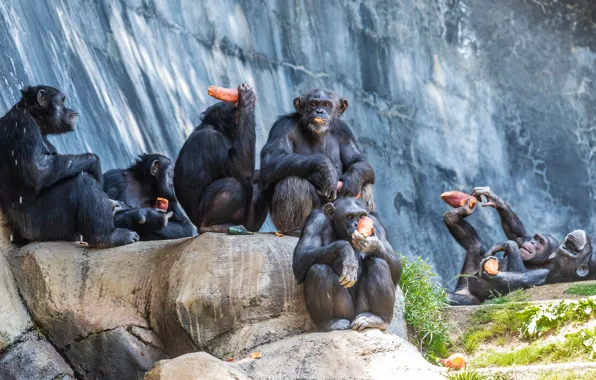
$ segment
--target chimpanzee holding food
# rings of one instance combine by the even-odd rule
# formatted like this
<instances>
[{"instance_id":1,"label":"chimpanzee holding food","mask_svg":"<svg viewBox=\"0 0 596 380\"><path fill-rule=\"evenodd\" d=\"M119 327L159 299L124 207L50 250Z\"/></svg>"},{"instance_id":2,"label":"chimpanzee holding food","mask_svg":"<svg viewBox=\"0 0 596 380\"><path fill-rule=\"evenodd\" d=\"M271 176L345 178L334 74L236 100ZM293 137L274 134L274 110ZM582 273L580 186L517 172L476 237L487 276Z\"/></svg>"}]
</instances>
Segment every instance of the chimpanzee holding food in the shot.
<instances>
[{"instance_id":1,"label":"chimpanzee holding food","mask_svg":"<svg viewBox=\"0 0 596 380\"><path fill-rule=\"evenodd\" d=\"M128 244L138 241L138 234L128 229L115 228L112 213L112 204L102 189L102 175L99 157L93 153L61 155L47 139L47 135L68 133L74 130L78 117L77 112L65 106L65 95L55 88L47 86L35 86L22 89L22 97L10 111L0 119L0 207L11 227L15 242L64 240L69 241L83 240L93 247L110 247Z\"/></svg>"},{"instance_id":2,"label":"chimpanzee holding food","mask_svg":"<svg viewBox=\"0 0 596 380\"><path fill-rule=\"evenodd\" d=\"M374 171L361 152L349 127L340 118L348 106L348 101L326 89L314 89L294 99L295 112L281 117L276 121L271 129L268 140L261 152L261 187L268 202L272 220L278 230L282 233L299 236L302 228L311 211L338 197L360 197L371 211L374 211L373 192L372 186L375 180Z\"/></svg>"},{"instance_id":3,"label":"chimpanzee holding food","mask_svg":"<svg viewBox=\"0 0 596 380\"><path fill-rule=\"evenodd\" d=\"M175 167L174 178L174 186L178 198L191 220L201 232L226 232L231 226L258 232L266 218L268 209L258 186L259 173L255 169L255 143L256 139L254 111L257 97L254 89L245 84L241 84L237 91L218 88L210 88L211 95L224 101L212 105L203 112L201 123L190 136L180 151Z\"/></svg>"},{"instance_id":4,"label":"chimpanzee holding food","mask_svg":"<svg viewBox=\"0 0 596 380\"><path fill-rule=\"evenodd\" d=\"M487 257L480 263L480 271L482 278L488 281L491 286L508 289L509 291L536 286L564 282L573 282L591 280L596 280L596 253L593 249L596 242L596 234L589 235L583 230L575 230L567 235L550 256L550 264L547 268L528 269L521 271L499 271L495 273L490 273L485 270L485 265L492 257ZM509 253L508 260L516 260L520 263L523 259L523 253L518 249L512 248ZM505 248L501 247L493 252Z\"/></svg>"},{"instance_id":5,"label":"chimpanzee holding food","mask_svg":"<svg viewBox=\"0 0 596 380\"><path fill-rule=\"evenodd\" d=\"M139 156L136 162L127 169L115 169L104 173L104 190L110 199L120 201L114 219L116 226L132 229L140 235L141 240L158 240L183 238L196 235L196 229L186 215L177 200L173 183L173 166L170 159L162 155L156 154L146 154Z\"/></svg>"},{"instance_id":6,"label":"chimpanzee holding food","mask_svg":"<svg viewBox=\"0 0 596 380\"><path fill-rule=\"evenodd\" d=\"M370 328L386 329L393 318L396 285L399 281L402 269L400 258L393 250L387 239L385 230L374 214L369 213L363 201L353 198L339 198L333 203L328 203L321 209L315 209L307 220L293 257L293 271L298 283L304 283L304 294L307 310L318 329L325 331L350 329L359 330Z\"/></svg>"},{"instance_id":7,"label":"chimpanzee holding food","mask_svg":"<svg viewBox=\"0 0 596 380\"><path fill-rule=\"evenodd\" d=\"M480 265L488 262L485 258L490 256L491 261L496 259L492 256L498 252L504 251L503 258L498 261L498 271L521 272L531 269L544 268L548 266L551 255L558 246L558 241L550 235L536 234L532 236L528 235L521 221L506 202L500 198L488 187L478 187L473 189L471 195L457 192L444 193L441 197L455 208L446 212L443 217L445 224L454 238L466 251L465 261L454 293L448 293L449 298L452 305L469 305L478 304L495 294L505 294L510 291L506 286L502 286L497 282L489 282L484 278L480 278L478 270ZM487 201L482 206L494 207L499 214L503 231L509 240L503 243L495 245L487 251L477 232L465 219L475 211L477 203L482 201L483 195Z\"/></svg>"}]
</instances>

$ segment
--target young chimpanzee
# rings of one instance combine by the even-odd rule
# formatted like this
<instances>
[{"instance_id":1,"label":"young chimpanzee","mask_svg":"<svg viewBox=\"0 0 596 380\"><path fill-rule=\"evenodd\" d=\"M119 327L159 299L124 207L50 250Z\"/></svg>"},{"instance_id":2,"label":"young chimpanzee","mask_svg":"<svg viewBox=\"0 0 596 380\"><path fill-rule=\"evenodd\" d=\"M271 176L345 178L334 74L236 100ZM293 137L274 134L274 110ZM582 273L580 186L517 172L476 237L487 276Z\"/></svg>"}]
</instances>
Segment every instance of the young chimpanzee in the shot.
<instances>
[{"instance_id":1,"label":"young chimpanzee","mask_svg":"<svg viewBox=\"0 0 596 380\"><path fill-rule=\"evenodd\" d=\"M192 222L198 227L200 232L226 232L229 227L236 225L242 225L250 231L258 231L264 222L267 215L267 207L258 188L258 174L255 170L255 121L254 112L256 101L255 91L246 84L238 86L239 98L237 104L222 102L217 103L203 112L201 123L190 136L180 151L175 167L174 184L177 196Z\"/></svg>"},{"instance_id":2,"label":"young chimpanzee","mask_svg":"<svg viewBox=\"0 0 596 380\"><path fill-rule=\"evenodd\" d=\"M451 234L466 251L465 261L454 293L448 293L451 305L469 305L478 304L494 294L505 294L510 291L505 287L499 287L497 282L490 283L484 278L477 276L479 266L485 257L491 256L500 251L505 251L504 257L499 261L499 271L518 272L523 272L529 269L543 268L548 265L550 255L558 247L558 240L548 235L536 234L532 236L528 235L523 224L508 204L495 194L490 187L476 187L471 194L481 203L483 195L487 201L483 206L490 206L495 208L499 214L503 231L509 240L503 243L495 245L487 251L477 232L465 219L474 212L476 206L471 206L468 200L463 206L447 211L444 215L444 222ZM514 257L516 252L520 259Z\"/></svg>"},{"instance_id":3,"label":"young chimpanzee","mask_svg":"<svg viewBox=\"0 0 596 380\"><path fill-rule=\"evenodd\" d=\"M293 270L298 283L304 283L304 293L307 310L319 329L326 331L352 328L358 330L373 328L386 329L392 320L395 297L395 289L401 275L402 268L399 256L395 254L386 237L386 231L374 215L369 215L366 207L362 201L352 198L341 198L332 203L328 203L321 209L314 210L306 223L300 240L294 251ZM374 232L372 236L365 238L357 231L358 219L368 216L374 221Z\"/></svg>"},{"instance_id":4,"label":"young chimpanzee","mask_svg":"<svg viewBox=\"0 0 596 380\"><path fill-rule=\"evenodd\" d=\"M162 155L156 154L145 154L140 156L136 162L127 169L115 169L104 173L104 190L110 199L121 201L120 208L114 217L116 226L128 228L138 232L142 240L157 240L182 238L196 235L196 230L182 209L175 195L173 181L173 166L170 159ZM168 199L167 211L159 209L156 201L158 197Z\"/></svg>"},{"instance_id":5,"label":"young chimpanzee","mask_svg":"<svg viewBox=\"0 0 596 380\"><path fill-rule=\"evenodd\" d=\"M112 205L102 188L102 175L98 156L94 154L60 155L47 139L47 135L67 133L75 129L78 113L64 106L65 96L57 89L45 86L23 88L21 100L5 115L0 119L0 201L0 207L10 224L16 241L22 243L27 241L84 240L94 247L108 247L129 244L139 240L139 236L135 232L125 229L115 228L112 215Z\"/></svg>"},{"instance_id":6,"label":"young chimpanzee","mask_svg":"<svg viewBox=\"0 0 596 380\"><path fill-rule=\"evenodd\" d=\"M333 200L337 197L361 197L370 210L374 211L372 186L375 180L374 171L358 148L355 138L350 129L340 118L348 106L348 102L329 90L316 89L308 92L303 96L294 99L295 113L284 116L277 120L271 129L268 140L261 153L261 186L269 205L272 220L278 230L284 233L299 236L300 231L311 212L325 202Z\"/></svg>"}]
</instances>

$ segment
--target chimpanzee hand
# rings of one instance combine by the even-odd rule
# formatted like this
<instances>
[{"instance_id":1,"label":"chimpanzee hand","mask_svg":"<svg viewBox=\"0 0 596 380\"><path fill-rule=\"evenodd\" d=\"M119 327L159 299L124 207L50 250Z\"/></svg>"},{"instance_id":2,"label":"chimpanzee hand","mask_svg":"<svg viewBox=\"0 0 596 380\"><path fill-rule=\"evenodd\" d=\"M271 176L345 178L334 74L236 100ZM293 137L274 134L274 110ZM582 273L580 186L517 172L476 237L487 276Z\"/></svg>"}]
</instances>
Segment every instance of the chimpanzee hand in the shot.
<instances>
[{"instance_id":1,"label":"chimpanzee hand","mask_svg":"<svg viewBox=\"0 0 596 380\"><path fill-rule=\"evenodd\" d=\"M482 196L485 196L486 203L481 204L483 208L488 206L496 208L502 204L502 200L494 193L490 187L486 186L487 187L477 187L473 189L471 195L477 198L478 202L482 202Z\"/></svg>"},{"instance_id":2,"label":"chimpanzee hand","mask_svg":"<svg viewBox=\"0 0 596 380\"><path fill-rule=\"evenodd\" d=\"M343 183L341 187L338 191L338 197L354 197L358 196L361 192L361 185L357 182L348 177L346 177L339 180Z\"/></svg>"},{"instance_id":3,"label":"chimpanzee hand","mask_svg":"<svg viewBox=\"0 0 596 380\"><path fill-rule=\"evenodd\" d=\"M252 88L245 83L242 83L238 88L239 98L238 103L238 107L241 108L254 109L256 102L257 98L256 93L253 88Z\"/></svg>"},{"instance_id":4,"label":"chimpanzee hand","mask_svg":"<svg viewBox=\"0 0 596 380\"><path fill-rule=\"evenodd\" d=\"M90 174L96 179L99 184L103 186L103 173L102 175L100 160L98 155L92 153L82 154L81 158L88 161L86 172Z\"/></svg>"},{"instance_id":5,"label":"chimpanzee hand","mask_svg":"<svg viewBox=\"0 0 596 380\"><path fill-rule=\"evenodd\" d=\"M342 265L342 272L338 282L345 288L349 288L353 286L357 280L357 278L359 263L357 256L349 242L343 241L337 241L340 245L338 252L338 258Z\"/></svg>"},{"instance_id":6,"label":"chimpanzee hand","mask_svg":"<svg viewBox=\"0 0 596 380\"><path fill-rule=\"evenodd\" d=\"M472 207L470 204L472 199L467 199L464 204L464 205L457 208L456 211L457 211L459 215L467 216L471 215L474 212L476 205L475 203Z\"/></svg>"},{"instance_id":7,"label":"chimpanzee hand","mask_svg":"<svg viewBox=\"0 0 596 380\"><path fill-rule=\"evenodd\" d=\"M310 176L309 180L317 190L317 193L326 201L334 201L337 197L337 171L329 158L325 156L321 155L321 161L317 167L317 171Z\"/></svg>"},{"instance_id":8,"label":"chimpanzee hand","mask_svg":"<svg viewBox=\"0 0 596 380\"><path fill-rule=\"evenodd\" d=\"M357 250L364 253L371 253L376 251L380 248L381 243L376 234L376 233L373 227L373 232L370 237L366 238L356 230L352 235L352 246Z\"/></svg>"},{"instance_id":9,"label":"chimpanzee hand","mask_svg":"<svg viewBox=\"0 0 596 380\"><path fill-rule=\"evenodd\" d=\"M494 274L491 274L485 271L485 265L488 261L492 260L496 260L494 256L487 256L481 261L479 271L481 277L485 279L490 281L490 280L499 276L501 272L500 271Z\"/></svg>"},{"instance_id":10,"label":"chimpanzee hand","mask_svg":"<svg viewBox=\"0 0 596 380\"><path fill-rule=\"evenodd\" d=\"M504 257L505 257L514 249L518 249L518 247L517 243L511 240L508 240L502 243L493 245L487 252L485 256L488 257L493 256L497 253L500 252L504 252L503 258Z\"/></svg>"}]
</instances>

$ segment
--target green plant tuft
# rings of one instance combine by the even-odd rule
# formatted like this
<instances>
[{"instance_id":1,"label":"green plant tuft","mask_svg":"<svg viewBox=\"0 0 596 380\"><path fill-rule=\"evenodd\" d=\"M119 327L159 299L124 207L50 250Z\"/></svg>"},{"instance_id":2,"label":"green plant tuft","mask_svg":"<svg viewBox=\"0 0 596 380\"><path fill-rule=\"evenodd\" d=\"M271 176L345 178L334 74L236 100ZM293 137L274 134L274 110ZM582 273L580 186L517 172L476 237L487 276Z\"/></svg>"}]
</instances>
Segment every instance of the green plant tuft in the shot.
<instances>
[{"instance_id":1,"label":"green plant tuft","mask_svg":"<svg viewBox=\"0 0 596 380\"><path fill-rule=\"evenodd\" d=\"M519 289L507 294L502 295L497 292L493 292L493 297L482 304L504 304L514 302L523 302L528 300L529 296L524 289Z\"/></svg>"},{"instance_id":2,"label":"green plant tuft","mask_svg":"<svg viewBox=\"0 0 596 380\"><path fill-rule=\"evenodd\" d=\"M451 344L449 339L448 332L451 326L445 317L444 310L448 303L447 295L438 280L430 265L420 257L410 258L402 256L402 265L403 269L400 282L400 286L405 296L405 319L414 335L412 338L417 346L430 357L445 357Z\"/></svg>"},{"instance_id":3,"label":"green plant tuft","mask_svg":"<svg viewBox=\"0 0 596 380\"><path fill-rule=\"evenodd\" d=\"M473 370L463 370L465 371L455 372L449 372L445 374L445 377L449 380L492 380L487 376L485 375Z\"/></svg>"},{"instance_id":4,"label":"green plant tuft","mask_svg":"<svg viewBox=\"0 0 596 380\"><path fill-rule=\"evenodd\" d=\"M567 294L577 295L582 296L596 296L596 283L590 283L588 284L575 284L569 287L565 292Z\"/></svg>"}]
</instances>

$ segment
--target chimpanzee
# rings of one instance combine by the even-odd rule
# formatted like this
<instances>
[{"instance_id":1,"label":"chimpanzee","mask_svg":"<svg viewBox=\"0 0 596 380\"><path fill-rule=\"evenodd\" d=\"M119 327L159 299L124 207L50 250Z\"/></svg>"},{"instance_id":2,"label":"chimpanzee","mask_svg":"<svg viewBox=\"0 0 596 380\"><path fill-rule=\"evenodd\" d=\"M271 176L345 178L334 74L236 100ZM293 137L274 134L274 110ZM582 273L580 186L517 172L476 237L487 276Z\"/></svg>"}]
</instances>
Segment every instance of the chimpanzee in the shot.
<instances>
[{"instance_id":1,"label":"chimpanzee","mask_svg":"<svg viewBox=\"0 0 596 380\"><path fill-rule=\"evenodd\" d=\"M386 237L386 231L375 216L369 213L363 201L353 198L339 198L333 203L328 203L321 209L315 209L305 224L302 235L294 251L293 270L298 283L304 283L304 293L307 310L319 329L326 331L348 329L361 330L368 328L386 329L392 320L396 286L400 279L402 270L400 258L393 250ZM357 230L359 219L367 216L374 220L374 231L372 236L365 238Z\"/></svg>"},{"instance_id":2,"label":"chimpanzee","mask_svg":"<svg viewBox=\"0 0 596 380\"><path fill-rule=\"evenodd\" d=\"M110 199L121 201L125 206L120 205L121 210L114 216L116 226L128 228L138 232L142 240L157 240L182 238L196 235L196 230L182 209L175 195L173 183L173 166L170 159L162 155L156 154L145 154L140 156L134 164L127 169L115 169L104 173L104 190ZM156 201L158 197L168 199L167 212L156 207Z\"/></svg>"},{"instance_id":3,"label":"chimpanzee","mask_svg":"<svg viewBox=\"0 0 596 380\"><path fill-rule=\"evenodd\" d=\"M255 172L255 121L254 112L256 101L256 92L246 84L242 84L238 87L239 97L238 103L220 102L212 105L203 112L201 123L190 136L180 151L175 167L174 186L179 200L193 223L198 227L200 232L226 232L228 228L237 225L242 225L250 231L258 231L264 222L267 215L267 208L258 187L258 172Z\"/></svg>"},{"instance_id":4,"label":"chimpanzee","mask_svg":"<svg viewBox=\"0 0 596 380\"><path fill-rule=\"evenodd\" d=\"M500 251L505 251L504 257L499 261L499 270L520 272L530 268L540 268L548 265L550 255L558 246L557 240L550 235L535 234L532 238L528 235L521 221L506 202L497 196L490 187L476 187L471 194L481 203L483 195L487 202L483 206L494 207L499 214L503 230L509 241L494 246L487 252L485 247L476 231L465 219L475 211L475 205L471 207L469 199L463 206L447 211L444 215L444 221L451 234L466 251L465 261L454 293L448 293L451 305L469 305L478 304L494 294L506 294L508 290L477 276L480 263L487 256ZM511 259L508 254L513 250L518 250L522 260Z\"/></svg>"},{"instance_id":5,"label":"chimpanzee","mask_svg":"<svg viewBox=\"0 0 596 380\"><path fill-rule=\"evenodd\" d=\"M261 153L261 186L269 205L272 220L278 230L284 233L299 236L301 229L312 210L337 197L356 197L361 196L370 211L374 211L372 186L375 179L374 171L361 152L349 127L340 118L348 106L348 101L325 89L314 89L294 99L295 112L281 117L274 124L270 132L268 140Z\"/></svg>"},{"instance_id":6,"label":"chimpanzee","mask_svg":"<svg viewBox=\"0 0 596 380\"><path fill-rule=\"evenodd\" d=\"M108 247L128 244L138 241L139 237L136 233L127 229L115 228L112 215L112 205L102 189L102 176L99 156L90 153L77 155L60 155L48 140L46 135L67 133L74 130L79 114L65 106L65 95L55 88L44 86L22 88L22 98L0 121L0 207L10 224L16 240L21 243L29 241L84 240L92 247Z\"/></svg>"},{"instance_id":7,"label":"chimpanzee","mask_svg":"<svg viewBox=\"0 0 596 380\"><path fill-rule=\"evenodd\" d=\"M564 282L570 282L590 280L596 280L596 254L593 250L596 240L596 234L590 236L583 230L575 230L567 235L550 257L552 263L546 268L531 269L513 272L509 271L500 271L493 275L484 271L484 263L492 257L488 256L481 263L479 273L493 286L507 289L508 291L535 286ZM515 260L519 262L523 261L523 253L517 249L510 249L508 261ZM506 247L498 247L494 252L504 249Z\"/></svg>"}]
</instances>

